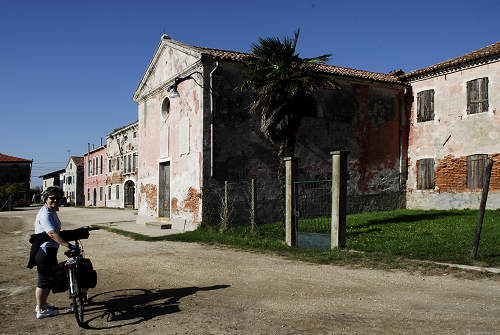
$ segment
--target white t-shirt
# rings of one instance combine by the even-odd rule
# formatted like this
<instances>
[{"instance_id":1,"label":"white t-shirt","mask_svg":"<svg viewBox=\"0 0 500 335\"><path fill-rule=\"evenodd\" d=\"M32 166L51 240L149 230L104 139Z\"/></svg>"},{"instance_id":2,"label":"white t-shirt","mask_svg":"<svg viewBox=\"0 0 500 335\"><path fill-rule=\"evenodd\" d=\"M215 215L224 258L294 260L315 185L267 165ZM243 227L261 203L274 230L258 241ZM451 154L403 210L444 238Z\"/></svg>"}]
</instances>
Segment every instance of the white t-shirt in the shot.
<instances>
[{"instance_id":1,"label":"white t-shirt","mask_svg":"<svg viewBox=\"0 0 500 335\"><path fill-rule=\"evenodd\" d=\"M35 232L36 234L45 232L46 233L53 230L59 232L61 229L61 223L57 215L57 213L46 206L43 206L39 211L36 217L35 224ZM54 240L50 239L49 241L43 243L41 246L45 252L45 248L58 248L59 244Z\"/></svg>"}]
</instances>

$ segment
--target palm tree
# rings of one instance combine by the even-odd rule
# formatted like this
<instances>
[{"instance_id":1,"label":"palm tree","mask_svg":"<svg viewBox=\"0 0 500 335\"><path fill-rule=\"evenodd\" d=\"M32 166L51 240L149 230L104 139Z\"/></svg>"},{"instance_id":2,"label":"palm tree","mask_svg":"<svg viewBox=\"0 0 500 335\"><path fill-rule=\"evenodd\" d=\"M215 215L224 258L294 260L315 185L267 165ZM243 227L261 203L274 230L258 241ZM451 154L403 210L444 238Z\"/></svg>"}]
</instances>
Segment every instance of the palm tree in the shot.
<instances>
[{"instance_id":1,"label":"palm tree","mask_svg":"<svg viewBox=\"0 0 500 335\"><path fill-rule=\"evenodd\" d=\"M335 87L335 83L317 71L317 65L326 63L332 55L328 54L312 58L300 58L296 50L300 29L295 32L293 39L286 37L281 40L277 37L259 38L258 43L251 45L252 56L247 58L245 65L249 79L240 86L241 89L249 89L255 93L255 97L250 106L250 113L261 116L261 131L270 141L279 145L278 157L281 165L282 158L294 155L295 148L296 132L303 117L314 115L315 109L314 99L312 93L316 90L327 87Z\"/></svg>"},{"instance_id":2,"label":"palm tree","mask_svg":"<svg viewBox=\"0 0 500 335\"><path fill-rule=\"evenodd\" d=\"M332 55L328 54L312 58L300 58L296 50L300 29L295 32L293 39L286 37L281 40L277 37L259 38L258 43L251 45L251 55L245 62L247 74L250 78L241 85L239 89L250 89L255 94L254 99L250 106L250 113L260 116L261 122L260 128L263 133L270 141L279 145L278 159L279 163L278 177L280 184L280 199L284 200L285 188L285 178L283 157L294 157L296 132L300 124L301 119L306 116L313 116L316 110L313 92L318 89L330 87L335 88L336 84L326 76L318 71L318 65L326 63ZM284 226L284 207L281 211Z\"/></svg>"}]
</instances>

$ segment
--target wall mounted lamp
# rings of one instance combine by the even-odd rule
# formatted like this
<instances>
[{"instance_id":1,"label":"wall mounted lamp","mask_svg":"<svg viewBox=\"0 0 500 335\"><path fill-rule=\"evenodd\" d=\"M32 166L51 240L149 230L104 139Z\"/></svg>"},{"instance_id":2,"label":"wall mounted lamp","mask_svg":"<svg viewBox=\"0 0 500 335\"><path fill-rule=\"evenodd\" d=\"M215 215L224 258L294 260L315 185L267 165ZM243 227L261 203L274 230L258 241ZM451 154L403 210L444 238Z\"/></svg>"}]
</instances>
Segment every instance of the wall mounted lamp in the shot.
<instances>
[{"instance_id":1,"label":"wall mounted lamp","mask_svg":"<svg viewBox=\"0 0 500 335\"><path fill-rule=\"evenodd\" d=\"M180 97L180 95L178 91L178 85L183 82L190 79L194 80L196 84L198 84L201 88L202 86L191 76L194 74L198 74L202 75L201 72L196 71L191 74L184 77L176 77L173 84L167 88L167 92L171 92L169 96L171 98L176 98Z\"/></svg>"}]
</instances>

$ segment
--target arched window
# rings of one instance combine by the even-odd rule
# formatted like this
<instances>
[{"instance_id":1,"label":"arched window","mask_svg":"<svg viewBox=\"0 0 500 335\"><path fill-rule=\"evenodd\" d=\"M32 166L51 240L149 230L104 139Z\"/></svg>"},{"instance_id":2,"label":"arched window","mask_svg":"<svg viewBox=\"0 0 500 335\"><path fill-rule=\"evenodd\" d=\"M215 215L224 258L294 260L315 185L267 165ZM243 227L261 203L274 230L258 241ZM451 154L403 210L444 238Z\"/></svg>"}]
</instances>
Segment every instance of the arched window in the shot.
<instances>
[{"instance_id":1,"label":"arched window","mask_svg":"<svg viewBox=\"0 0 500 335\"><path fill-rule=\"evenodd\" d=\"M168 97L165 97L162 103L161 110L161 114L164 119L166 119L167 118L170 111L170 101Z\"/></svg>"},{"instance_id":2,"label":"arched window","mask_svg":"<svg viewBox=\"0 0 500 335\"><path fill-rule=\"evenodd\" d=\"M125 183L124 188L124 206L127 208L134 208L135 198L135 185L133 181L130 180Z\"/></svg>"}]
</instances>

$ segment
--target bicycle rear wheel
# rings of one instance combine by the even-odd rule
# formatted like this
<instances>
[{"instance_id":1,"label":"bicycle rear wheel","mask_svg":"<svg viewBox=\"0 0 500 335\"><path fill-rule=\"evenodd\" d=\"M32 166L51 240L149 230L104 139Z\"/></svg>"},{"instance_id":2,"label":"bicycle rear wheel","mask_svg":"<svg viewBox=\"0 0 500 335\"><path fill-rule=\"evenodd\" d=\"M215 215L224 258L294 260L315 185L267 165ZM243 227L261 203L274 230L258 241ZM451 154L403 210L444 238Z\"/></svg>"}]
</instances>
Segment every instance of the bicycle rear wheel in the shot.
<instances>
[{"instance_id":1,"label":"bicycle rear wheel","mask_svg":"<svg viewBox=\"0 0 500 335\"><path fill-rule=\"evenodd\" d=\"M79 326L82 326L84 321L84 302L80 292L75 296L73 298L73 312L74 310L76 320Z\"/></svg>"}]
</instances>

